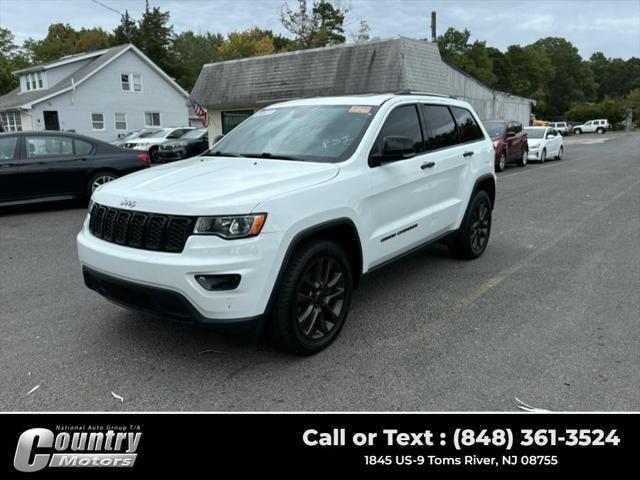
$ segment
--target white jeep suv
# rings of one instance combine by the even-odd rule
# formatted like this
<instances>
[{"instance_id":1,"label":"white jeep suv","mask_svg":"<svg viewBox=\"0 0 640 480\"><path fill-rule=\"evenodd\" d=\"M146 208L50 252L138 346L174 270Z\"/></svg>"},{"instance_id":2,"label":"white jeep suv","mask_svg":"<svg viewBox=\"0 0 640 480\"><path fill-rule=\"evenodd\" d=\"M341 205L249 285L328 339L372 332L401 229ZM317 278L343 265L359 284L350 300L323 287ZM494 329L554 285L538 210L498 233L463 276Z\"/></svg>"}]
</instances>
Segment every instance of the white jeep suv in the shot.
<instances>
[{"instance_id":1,"label":"white jeep suv","mask_svg":"<svg viewBox=\"0 0 640 480\"><path fill-rule=\"evenodd\" d=\"M250 117L201 156L128 175L95 190L85 223L77 238L79 257L86 285L114 302L136 310L217 327L240 330L263 327L280 346L297 354L317 353L333 341L346 320L353 292L363 275L421 247L437 241L446 242L455 255L469 259L480 257L488 244L495 193L494 154L492 142L469 104L449 97L405 92L396 94L306 99L271 105Z\"/></svg>"},{"instance_id":2,"label":"white jeep suv","mask_svg":"<svg viewBox=\"0 0 640 480\"><path fill-rule=\"evenodd\" d=\"M577 125L573 127L573 134L591 133L604 134L610 129L610 125L607 119L599 119L597 120L590 120L581 125Z\"/></svg>"}]
</instances>

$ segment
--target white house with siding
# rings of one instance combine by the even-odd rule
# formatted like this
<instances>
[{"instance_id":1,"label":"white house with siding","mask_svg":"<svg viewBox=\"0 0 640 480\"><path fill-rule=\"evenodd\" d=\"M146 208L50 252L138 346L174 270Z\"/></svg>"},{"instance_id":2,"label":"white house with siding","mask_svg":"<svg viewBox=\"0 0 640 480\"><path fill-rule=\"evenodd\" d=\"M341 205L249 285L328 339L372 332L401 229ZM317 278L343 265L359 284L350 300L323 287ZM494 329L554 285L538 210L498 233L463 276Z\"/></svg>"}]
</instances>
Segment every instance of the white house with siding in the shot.
<instances>
[{"instance_id":1,"label":"white house with siding","mask_svg":"<svg viewBox=\"0 0 640 480\"><path fill-rule=\"evenodd\" d=\"M19 87L0 98L0 120L8 131L33 130L69 130L106 141L115 140L128 131L148 127L189 126L188 93L131 43L107 49L65 57L58 60L12 72L21 79Z\"/></svg>"}]
</instances>

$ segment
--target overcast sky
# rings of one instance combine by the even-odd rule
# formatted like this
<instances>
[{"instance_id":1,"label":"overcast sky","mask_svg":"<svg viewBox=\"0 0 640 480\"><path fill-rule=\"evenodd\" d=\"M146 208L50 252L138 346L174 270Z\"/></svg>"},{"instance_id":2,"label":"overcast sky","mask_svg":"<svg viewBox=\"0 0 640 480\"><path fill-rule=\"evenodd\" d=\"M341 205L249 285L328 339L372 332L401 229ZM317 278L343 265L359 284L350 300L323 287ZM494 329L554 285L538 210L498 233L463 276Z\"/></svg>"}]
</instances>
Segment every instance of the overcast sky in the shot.
<instances>
[{"instance_id":1,"label":"overcast sky","mask_svg":"<svg viewBox=\"0 0 640 480\"><path fill-rule=\"evenodd\" d=\"M450 26L461 30L467 27L472 33L472 39L486 40L487 44L503 50L510 44L527 44L546 36L560 36L569 39L586 59L595 51L601 51L610 57L640 57L640 0L555 0L518 1L446 0L342 0L342 4L350 7L347 24L348 33L355 33L362 18L370 24L372 36L384 38L401 35L416 38L429 37L430 11L435 10L438 15L438 34ZM76 28L98 26L111 31L118 23L120 15L94 2L99 2L120 12L126 9L137 19L144 7L144 0L0 0L0 26L12 30L18 43L29 37L43 38L50 23L67 22ZM225 33L257 26L286 34L279 23L279 12L284 0L150 0L150 4L169 11L176 31L217 32ZM298 4L296 0L289 0L290 5Z\"/></svg>"}]
</instances>

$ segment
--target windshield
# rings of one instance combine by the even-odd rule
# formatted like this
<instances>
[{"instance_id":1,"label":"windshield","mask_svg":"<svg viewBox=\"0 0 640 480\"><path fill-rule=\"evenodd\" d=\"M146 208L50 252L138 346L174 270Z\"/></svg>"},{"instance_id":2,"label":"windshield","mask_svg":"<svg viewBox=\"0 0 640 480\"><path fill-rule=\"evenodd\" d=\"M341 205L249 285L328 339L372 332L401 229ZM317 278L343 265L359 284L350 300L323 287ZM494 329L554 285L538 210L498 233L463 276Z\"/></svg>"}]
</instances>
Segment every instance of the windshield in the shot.
<instances>
[{"instance_id":1,"label":"windshield","mask_svg":"<svg viewBox=\"0 0 640 480\"><path fill-rule=\"evenodd\" d=\"M503 135L506 129L504 124L500 123L485 123L484 126L488 133L490 137L495 137Z\"/></svg>"},{"instance_id":2,"label":"windshield","mask_svg":"<svg viewBox=\"0 0 640 480\"><path fill-rule=\"evenodd\" d=\"M164 137L169 134L172 130L170 129L163 129L156 131L149 135L148 137L151 138L157 138Z\"/></svg>"},{"instance_id":3,"label":"windshield","mask_svg":"<svg viewBox=\"0 0 640 480\"><path fill-rule=\"evenodd\" d=\"M158 130L147 130L149 131L144 131L138 134L138 138L146 138L152 136L153 134L158 132Z\"/></svg>"},{"instance_id":4,"label":"windshield","mask_svg":"<svg viewBox=\"0 0 640 480\"><path fill-rule=\"evenodd\" d=\"M201 128L199 129L191 130L186 133L182 136L179 138L184 139L196 139L201 137L202 136L206 133L206 129L205 128Z\"/></svg>"},{"instance_id":5,"label":"windshield","mask_svg":"<svg viewBox=\"0 0 640 480\"><path fill-rule=\"evenodd\" d=\"M242 123L215 145L206 155L261 157L292 160L305 160L319 162L338 162L346 159L355 151L378 107L372 106L334 105L304 105L260 110Z\"/></svg>"},{"instance_id":6,"label":"windshield","mask_svg":"<svg viewBox=\"0 0 640 480\"><path fill-rule=\"evenodd\" d=\"M525 132L527 133L529 139L542 139L544 135L545 129L543 128L525 128Z\"/></svg>"}]
</instances>

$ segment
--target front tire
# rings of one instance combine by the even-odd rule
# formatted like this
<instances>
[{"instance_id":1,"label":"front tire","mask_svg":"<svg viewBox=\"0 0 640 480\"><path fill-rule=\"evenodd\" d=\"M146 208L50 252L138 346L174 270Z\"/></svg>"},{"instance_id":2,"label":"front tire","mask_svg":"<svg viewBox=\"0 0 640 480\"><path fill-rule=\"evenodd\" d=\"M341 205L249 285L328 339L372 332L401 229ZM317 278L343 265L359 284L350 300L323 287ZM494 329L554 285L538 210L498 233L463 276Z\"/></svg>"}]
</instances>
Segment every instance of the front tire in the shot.
<instances>
[{"instance_id":1,"label":"front tire","mask_svg":"<svg viewBox=\"0 0 640 480\"><path fill-rule=\"evenodd\" d=\"M544 148L541 153L541 155L539 161L540 163L544 163L546 159L546 148Z\"/></svg>"},{"instance_id":2,"label":"front tire","mask_svg":"<svg viewBox=\"0 0 640 480\"><path fill-rule=\"evenodd\" d=\"M159 163L159 149L160 148L156 147L149 150L149 159L150 163L155 164Z\"/></svg>"},{"instance_id":3,"label":"front tire","mask_svg":"<svg viewBox=\"0 0 640 480\"><path fill-rule=\"evenodd\" d=\"M484 252L488 243L491 228L492 208L490 197L484 190L480 190L473 196L465 214L462 224L453 241L449 244L449 248L452 254L459 258L471 260L480 257Z\"/></svg>"},{"instance_id":4,"label":"front tire","mask_svg":"<svg viewBox=\"0 0 640 480\"><path fill-rule=\"evenodd\" d=\"M304 243L296 249L286 268L277 296L271 320L270 331L272 341L280 348L298 355L310 355L320 352L334 341L345 322L351 301L353 282L353 276L350 264L344 250L338 245L329 241L320 240Z\"/></svg>"},{"instance_id":5,"label":"front tire","mask_svg":"<svg viewBox=\"0 0 640 480\"><path fill-rule=\"evenodd\" d=\"M573 133L577 135L578 135L582 134L582 130L580 129L574 129Z\"/></svg>"}]
</instances>

